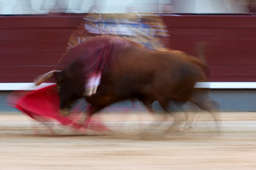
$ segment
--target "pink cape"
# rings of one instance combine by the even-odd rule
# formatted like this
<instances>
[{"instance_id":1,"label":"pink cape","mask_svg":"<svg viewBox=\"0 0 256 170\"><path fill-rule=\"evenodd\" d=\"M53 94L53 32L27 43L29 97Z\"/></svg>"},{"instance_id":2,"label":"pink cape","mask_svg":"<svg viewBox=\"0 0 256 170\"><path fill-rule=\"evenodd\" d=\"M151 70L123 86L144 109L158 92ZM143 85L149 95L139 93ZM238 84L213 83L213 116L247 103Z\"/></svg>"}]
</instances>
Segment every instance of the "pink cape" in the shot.
<instances>
[{"instance_id":1,"label":"pink cape","mask_svg":"<svg viewBox=\"0 0 256 170\"><path fill-rule=\"evenodd\" d=\"M78 123L80 117L82 113L73 110L70 116L63 116L60 114L59 105L59 99L57 91L56 85L51 85L46 87L28 92L16 93L15 93L10 97L12 105L13 106L27 115L34 119L38 121L44 122L45 121L56 121L63 125L73 127L73 128L81 130L81 129L85 129L86 125L84 124ZM90 122L89 123L89 128L98 131L107 130L107 128L99 122L98 122L94 120Z\"/></svg>"}]
</instances>

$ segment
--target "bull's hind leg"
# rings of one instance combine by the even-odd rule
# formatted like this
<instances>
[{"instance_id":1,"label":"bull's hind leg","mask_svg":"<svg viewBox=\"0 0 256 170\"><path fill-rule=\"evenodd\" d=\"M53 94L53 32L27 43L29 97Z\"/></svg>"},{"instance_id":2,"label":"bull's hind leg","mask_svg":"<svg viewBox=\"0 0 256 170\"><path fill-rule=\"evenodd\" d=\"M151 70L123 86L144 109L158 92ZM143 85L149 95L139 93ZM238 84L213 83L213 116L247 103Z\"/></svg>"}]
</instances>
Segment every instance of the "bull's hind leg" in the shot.
<instances>
[{"instance_id":1,"label":"bull's hind leg","mask_svg":"<svg viewBox=\"0 0 256 170\"><path fill-rule=\"evenodd\" d=\"M216 102L211 100L208 95L207 93L199 93L195 95L194 95L191 100L191 103L195 104L198 108L207 112L210 113L211 116L215 122L216 128L219 130L220 129L219 124L219 119L217 113L218 106Z\"/></svg>"},{"instance_id":2,"label":"bull's hind leg","mask_svg":"<svg viewBox=\"0 0 256 170\"><path fill-rule=\"evenodd\" d=\"M172 114L173 118L173 122L165 131L166 134L170 133L168 132L173 132L180 131L180 127L184 121L184 119L181 119L180 115L179 115L176 113L172 113L169 109L169 105L164 103L159 105L161 105L161 106L164 110L166 114L167 115ZM182 105L184 104L179 104Z\"/></svg>"},{"instance_id":3,"label":"bull's hind leg","mask_svg":"<svg viewBox=\"0 0 256 170\"><path fill-rule=\"evenodd\" d=\"M163 123L164 121L168 121L169 115L170 115L169 106L169 100L165 99L161 97L158 97L157 100L159 103L164 112L159 118L159 114L154 114L152 113L157 113L153 110L152 105L153 102L145 101L143 101L143 103L149 112L153 114L152 115L155 121L154 122L151 126L151 128L156 129L160 127ZM182 122L182 120L175 114L171 116L173 116L174 120L171 126L169 126L167 131L171 131L171 129L177 129L179 127Z\"/></svg>"},{"instance_id":4,"label":"bull's hind leg","mask_svg":"<svg viewBox=\"0 0 256 170\"><path fill-rule=\"evenodd\" d=\"M164 121L168 121L169 113L170 115L169 108L169 101L163 98L161 98L159 97L157 101L158 101L160 105L164 112L164 113L160 118L160 119L158 118L156 123L154 123L153 127L154 129L159 127L159 126L163 124ZM175 116L174 117L174 122L171 126L171 127L167 128L170 129L172 126L173 130L175 128L178 126L179 126L180 122L178 118L177 120Z\"/></svg>"},{"instance_id":5,"label":"bull's hind leg","mask_svg":"<svg viewBox=\"0 0 256 170\"><path fill-rule=\"evenodd\" d=\"M144 131L143 129L141 133L140 131L140 134L142 138L155 137L156 137L154 132L154 136L152 133L152 129L155 130L159 128L163 121L167 119L166 114L164 116L160 117L159 118L159 114L155 114L157 113L153 108L153 100L147 100L143 99L145 100L141 100L144 105L149 113L150 113L153 119L153 123L151 123L149 127L144 129ZM159 137L159 133L158 133L157 137ZM160 134L161 136L163 135L161 134Z\"/></svg>"}]
</instances>

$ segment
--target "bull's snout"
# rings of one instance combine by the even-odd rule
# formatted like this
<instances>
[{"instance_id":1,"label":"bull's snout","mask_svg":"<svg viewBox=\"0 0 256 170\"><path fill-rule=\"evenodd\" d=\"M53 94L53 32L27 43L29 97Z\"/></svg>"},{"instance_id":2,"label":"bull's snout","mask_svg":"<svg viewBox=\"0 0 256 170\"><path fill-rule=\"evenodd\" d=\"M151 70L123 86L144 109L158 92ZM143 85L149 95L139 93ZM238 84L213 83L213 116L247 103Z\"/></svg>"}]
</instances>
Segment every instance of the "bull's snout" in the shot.
<instances>
[{"instance_id":1,"label":"bull's snout","mask_svg":"<svg viewBox=\"0 0 256 170\"><path fill-rule=\"evenodd\" d=\"M66 116L68 116L70 113L71 112L67 109L61 109L60 111L61 115Z\"/></svg>"}]
</instances>

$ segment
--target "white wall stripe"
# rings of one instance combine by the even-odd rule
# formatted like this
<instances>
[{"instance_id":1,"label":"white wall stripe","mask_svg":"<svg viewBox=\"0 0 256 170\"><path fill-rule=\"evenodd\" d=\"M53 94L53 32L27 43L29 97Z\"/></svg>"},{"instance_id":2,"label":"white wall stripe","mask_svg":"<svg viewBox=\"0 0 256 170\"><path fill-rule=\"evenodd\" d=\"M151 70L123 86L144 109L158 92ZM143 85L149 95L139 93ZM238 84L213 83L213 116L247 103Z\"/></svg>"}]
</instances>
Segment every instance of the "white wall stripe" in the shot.
<instances>
[{"instance_id":1,"label":"white wall stripe","mask_svg":"<svg viewBox=\"0 0 256 170\"><path fill-rule=\"evenodd\" d=\"M256 82L204 82L202 83L197 83L196 87L200 88L219 89L256 89ZM43 83L39 86L35 87L33 83L0 83L0 91L4 91L23 90L31 90L47 86L52 84L54 83Z\"/></svg>"},{"instance_id":2,"label":"white wall stripe","mask_svg":"<svg viewBox=\"0 0 256 170\"><path fill-rule=\"evenodd\" d=\"M0 91L6 91L21 90L31 90L44 87L50 85L54 83L43 83L39 86L35 86L34 83L0 83Z\"/></svg>"},{"instance_id":3,"label":"white wall stripe","mask_svg":"<svg viewBox=\"0 0 256 170\"><path fill-rule=\"evenodd\" d=\"M215 89L256 89L256 82L203 82L201 83L197 83L196 87L204 88Z\"/></svg>"}]
</instances>

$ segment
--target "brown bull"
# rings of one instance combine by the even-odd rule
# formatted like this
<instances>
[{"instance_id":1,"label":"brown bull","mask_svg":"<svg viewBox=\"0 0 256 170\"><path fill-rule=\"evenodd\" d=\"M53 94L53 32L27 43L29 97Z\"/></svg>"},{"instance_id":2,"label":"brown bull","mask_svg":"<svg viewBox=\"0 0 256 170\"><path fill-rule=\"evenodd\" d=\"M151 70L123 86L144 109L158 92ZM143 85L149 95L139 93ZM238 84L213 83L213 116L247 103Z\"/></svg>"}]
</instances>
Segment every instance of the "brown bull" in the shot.
<instances>
[{"instance_id":1,"label":"brown bull","mask_svg":"<svg viewBox=\"0 0 256 170\"><path fill-rule=\"evenodd\" d=\"M205 72L206 66L203 62L196 58L179 51L169 50L162 50L155 51L147 49L138 44L122 38L110 36L99 36L88 40L77 47L74 48L65 56L68 61L71 57L73 61L69 63L60 71L52 71L41 76L36 82L37 85L45 81L51 77L55 78L58 87L60 100L60 108L63 110L69 109L74 102L83 97L90 105L86 122L88 123L92 115L104 108L114 103L125 100L139 100L152 112L152 102L158 101L161 107L167 112L169 102L185 103L189 101L195 104L204 110L210 111L210 107L209 103L203 100L207 99L198 94L199 89L194 88L197 82L207 81ZM86 95L86 88L90 75L94 73L101 73L101 78L100 83L94 95Z\"/></svg>"}]
</instances>

